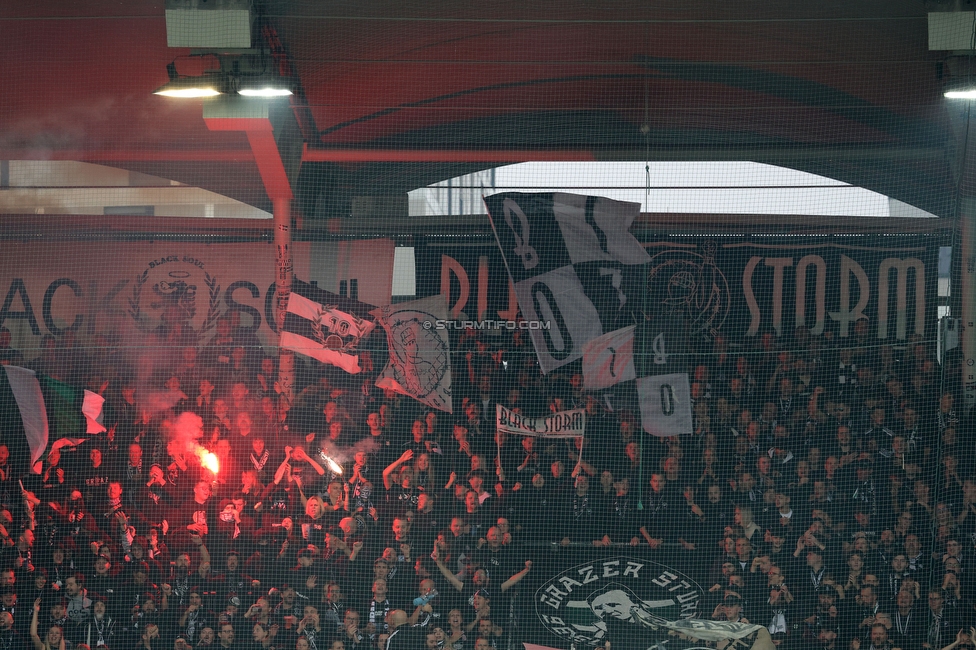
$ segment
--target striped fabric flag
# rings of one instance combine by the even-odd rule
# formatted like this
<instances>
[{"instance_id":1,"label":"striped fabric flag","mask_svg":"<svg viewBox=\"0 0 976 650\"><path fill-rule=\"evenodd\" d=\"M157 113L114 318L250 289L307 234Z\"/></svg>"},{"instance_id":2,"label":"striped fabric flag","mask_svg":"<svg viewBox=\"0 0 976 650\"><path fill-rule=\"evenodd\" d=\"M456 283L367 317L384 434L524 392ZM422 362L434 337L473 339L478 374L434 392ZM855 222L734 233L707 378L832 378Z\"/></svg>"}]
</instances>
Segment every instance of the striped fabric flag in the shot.
<instances>
[{"instance_id":1,"label":"striped fabric flag","mask_svg":"<svg viewBox=\"0 0 976 650\"><path fill-rule=\"evenodd\" d=\"M47 376L18 366L6 365L0 373L0 433L10 452L11 469L19 475L32 471L40 473L41 460L45 453L52 449L80 444L90 435L107 431L101 422L104 398L93 392L75 387Z\"/></svg>"},{"instance_id":2,"label":"striped fabric flag","mask_svg":"<svg viewBox=\"0 0 976 650\"><path fill-rule=\"evenodd\" d=\"M306 283L295 280L293 284L288 304L284 327L280 337L279 346L310 357L327 364L339 367L351 374L358 374L361 370L356 349L360 341L369 336L376 324L363 318L373 306L325 291Z\"/></svg>"}]
</instances>

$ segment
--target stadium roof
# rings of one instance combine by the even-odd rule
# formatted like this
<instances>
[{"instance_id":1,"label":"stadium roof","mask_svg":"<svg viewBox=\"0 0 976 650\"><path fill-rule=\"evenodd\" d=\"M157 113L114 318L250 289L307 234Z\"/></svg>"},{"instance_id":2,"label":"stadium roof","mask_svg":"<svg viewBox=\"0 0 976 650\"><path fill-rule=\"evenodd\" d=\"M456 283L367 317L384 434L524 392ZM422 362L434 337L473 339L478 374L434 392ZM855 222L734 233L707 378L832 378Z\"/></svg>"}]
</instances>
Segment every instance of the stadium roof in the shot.
<instances>
[{"instance_id":1,"label":"stadium roof","mask_svg":"<svg viewBox=\"0 0 976 650\"><path fill-rule=\"evenodd\" d=\"M291 101L305 150L294 188L305 220L349 215L353 196L396 194L506 162L533 160L748 160L794 168L867 188L942 217L955 215L957 158L950 111L960 110L942 98L943 86L954 70L951 52L928 51L927 12L940 6L919 0L829 0L813 3L785 3L777 0L649 2L643 0L458 3L452 0L345 2L274 0L254 3L253 14L260 14L252 46L275 52L277 65L293 70L301 90ZM189 48L168 48L164 2L39 0L0 7L3 92L0 96L0 159L46 159L94 162L206 189L269 211L271 206L245 133L208 129L199 100L176 100L151 94L168 80L167 65L175 61L182 75L201 63Z\"/></svg>"}]
</instances>

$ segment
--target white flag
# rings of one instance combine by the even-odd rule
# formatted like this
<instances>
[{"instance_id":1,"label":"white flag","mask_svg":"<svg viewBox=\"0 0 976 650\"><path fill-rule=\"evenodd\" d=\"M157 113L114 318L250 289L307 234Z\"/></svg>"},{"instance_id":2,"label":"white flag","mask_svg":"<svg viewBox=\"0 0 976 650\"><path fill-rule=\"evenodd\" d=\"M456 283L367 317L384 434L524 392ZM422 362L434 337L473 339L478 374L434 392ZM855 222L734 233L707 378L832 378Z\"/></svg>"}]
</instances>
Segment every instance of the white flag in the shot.
<instances>
[{"instance_id":1,"label":"white flag","mask_svg":"<svg viewBox=\"0 0 976 650\"><path fill-rule=\"evenodd\" d=\"M692 407L689 382L687 373L676 373L674 374L649 376L637 379L636 386L639 399L642 424L643 430L652 435L662 437L693 433Z\"/></svg>"},{"instance_id":2,"label":"white flag","mask_svg":"<svg viewBox=\"0 0 976 650\"><path fill-rule=\"evenodd\" d=\"M530 335L537 353L541 370L544 374L580 358L583 353L583 344L603 333L599 314L591 301L586 297L579 279L572 266L566 266L515 284L514 289L517 296L522 314L527 321L536 321L542 324L540 328L530 330Z\"/></svg>"},{"instance_id":3,"label":"white flag","mask_svg":"<svg viewBox=\"0 0 976 650\"><path fill-rule=\"evenodd\" d=\"M442 294L432 297L395 305L388 305L370 312L386 330L390 361L375 383L377 387L391 390L416 399L427 406L452 413L450 353L447 330L435 328L436 321L448 319L446 301Z\"/></svg>"},{"instance_id":4,"label":"white flag","mask_svg":"<svg viewBox=\"0 0 976 650\"><path fill-rule=\"evenodd\" d=\"M603 335L591 340L584 345L582 367L585 389L591 391L604 389L621 382L636 379L636 372L634 362L634 343L636 326L632 325Z\"/></svg>"}]
</instances>

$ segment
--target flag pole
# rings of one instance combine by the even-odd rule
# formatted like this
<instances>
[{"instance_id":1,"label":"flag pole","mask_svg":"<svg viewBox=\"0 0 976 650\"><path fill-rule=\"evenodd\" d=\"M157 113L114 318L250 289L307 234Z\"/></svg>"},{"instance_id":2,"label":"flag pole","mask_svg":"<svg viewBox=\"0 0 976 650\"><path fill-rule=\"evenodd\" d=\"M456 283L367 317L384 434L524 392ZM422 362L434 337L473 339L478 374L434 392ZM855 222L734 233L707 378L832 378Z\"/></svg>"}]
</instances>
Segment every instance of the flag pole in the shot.
<instances>
[{"instance_id":1,"label":"flag pole","mask_svg":"<svg viewBox=\"0 0 976 650\"><path fill-rule=\"evenodd\" d=\"M276 198L273 202L273 219L274 229L276 305L275 315L279 338L284 331L285 317L293 279L291 200L289 192L288 198ZM278 380L281 391L280 398L285 400L289 408L294 397L294 352L281 346L279 340L278 353Z\"/></svg>"}]
</instances>

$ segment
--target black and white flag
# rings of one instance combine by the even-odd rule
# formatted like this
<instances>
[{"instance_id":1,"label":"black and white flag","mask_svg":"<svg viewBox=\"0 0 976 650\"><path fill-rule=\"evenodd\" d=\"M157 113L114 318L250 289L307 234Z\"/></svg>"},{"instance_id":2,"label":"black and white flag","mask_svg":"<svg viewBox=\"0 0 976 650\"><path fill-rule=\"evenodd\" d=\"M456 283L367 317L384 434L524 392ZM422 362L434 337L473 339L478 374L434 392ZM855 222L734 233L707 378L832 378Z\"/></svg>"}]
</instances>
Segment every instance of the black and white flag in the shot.
<instances>
[{"instance_id":1,"label":"black and white flag","mask_svg":"<svg viewBox=\"0 0 976 650\"><path fill-rule=\"evenodd\" d=\"M327 364L338 366L350 374L358 374L361 370L357 348L358 344L372 332L376 324L363 318L373 306L333 294L295 279L289 299L284 328L280 336L279 346L310 357Z\"/></svg>"},{"instance_id":2,"label":"black and white flag","mask_svg":"<svg viewBox=\"0 0 976 650\"><path fill-rule=\"evenodd\" d=\"M686 367L688 330L682 316L648 303L647 283L651 257L629 230L641 206L600 197L554 193L503 193L484 199L507 269L512 280L522 316L529 321L541 321L544 326L529 330L544 374L581 358L585 389L592 391L614 388L613 400L639 402L643 429L652 435L667 436L692 432L692 407Z\"/></svg>"},{"instance_id":3,"label":"black and white flag","mask_svg":"<svg viewBox=\"0 0 976 650\"><path fill-rule=\"evenodd\" d=\"M384 306L371 312L386 331L389 351L389 363L376 381L376 386L382 389L388 389L413 398L430 407L452 413L450 348L447 330L436 328L436 322L447 319L446 299L442 294L410 302Z\"/></svg>"},{"instance_id":4,"label":"black and white flag","mask_svg":"<svg viewBox=\"0 0 976 650\"><path fill-rule=\"evenodd\" d=\"M690 387L687 373L676 373L672 374L647 376L637 379L636 385L640 406L642 428L649 434L660 437L668 437L676 435L693 433L693 420Z\"/></svg>"},{"instance_id":5,"label":"black and white flag","mask_svg":"<svg viewBox=\"0 0 976 650\"><path fill-rule=\"evenodd\" d=\"M558 193L505 193L487 197L485 201L500 248L515 289L522 315L526 320L543 322L544 326L530 331L542 371L547 373L580 358L587 342L603 334L636 323L642 308L644 267L651 258L629 230L640 209L640 204L610 200L606 198Z\"/></svg>"},{"instance_id":6,"label":"black and white flag","mask_svg":"<svg viewBox=\"0 0 976 650\"><path fill-rule=\"evenodd\" d=\"M649 434L664 437L692 432L692 407L689 382L686 370L688 353L680 327L682 320L667 319L662 322L648 322L614 331L592 340L586 344L582 364L585 388L590 391L607 389L619 384L626 384L613 389L615 398L627 401L628 393L639 405L643 429Z\"/></svg>"}]
</instances>

